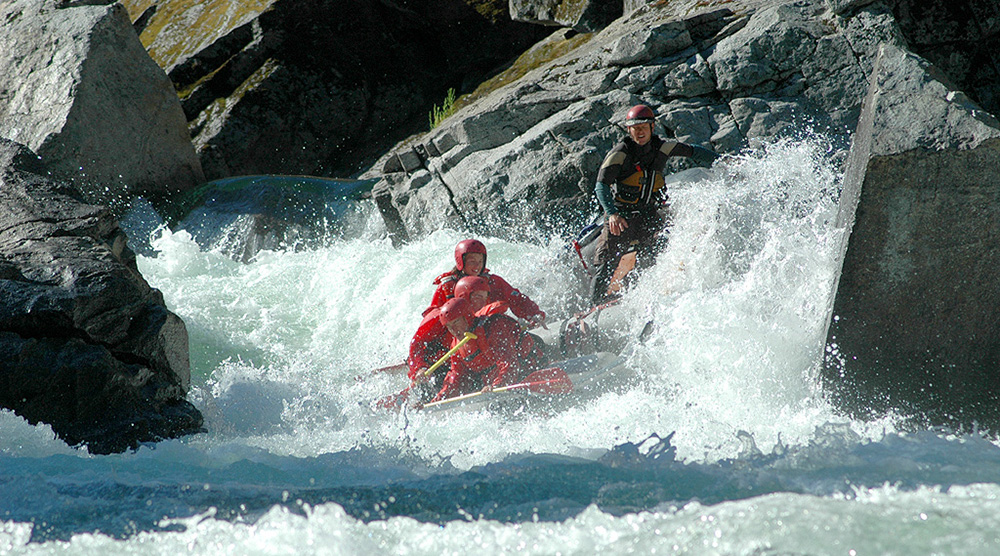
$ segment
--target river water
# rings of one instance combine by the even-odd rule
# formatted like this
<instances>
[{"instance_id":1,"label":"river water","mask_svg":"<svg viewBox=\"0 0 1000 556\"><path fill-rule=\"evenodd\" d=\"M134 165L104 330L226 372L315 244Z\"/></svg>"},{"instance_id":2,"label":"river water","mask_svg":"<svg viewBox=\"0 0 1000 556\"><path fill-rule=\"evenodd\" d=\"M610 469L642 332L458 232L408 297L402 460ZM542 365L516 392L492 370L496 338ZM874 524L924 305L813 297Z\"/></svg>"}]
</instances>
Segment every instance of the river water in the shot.
<instances>
[{"instance_id":1,"label":"river water","mask_svg":"<svg viewBox=\"0 0 1000 556\"><path fill-rule=\"evenodd\" d=\"M541 554L985 554L1000 549L1000 447L990 439L938 430L900 432L892 415L864 423L841 415L824 398L818 377L842 231L833 227L840 177L822 140L773 144L694 180L673 185L675 217L669 248L624 301L639 324L651 319L657 324L647 341L628 346L623 355L637 377L594 399L558 412L525 414L388 412L372 409L372 401L405 385L400 375L369 371L404 360L407 343L433 290L432 279L452 266L451 251L463 234L445 229L396 250L379 236L379 219L368 206L369 230L359 238L331 240L327 246L300 252L264 252L247 265L197 245L185 232L157 231L151 255L139 257L140 270L186 322L191 340L192 388L189 398L205 415L207 432L117 455L94 456L56 440L48 426L31 426L10 412L0 412L0 554L419 554L514 553ZM485 236L490 268L537 301L552 316L576 309L566 286L574 275L561 240L514 243Z\"/></svg>"}]
</instances>

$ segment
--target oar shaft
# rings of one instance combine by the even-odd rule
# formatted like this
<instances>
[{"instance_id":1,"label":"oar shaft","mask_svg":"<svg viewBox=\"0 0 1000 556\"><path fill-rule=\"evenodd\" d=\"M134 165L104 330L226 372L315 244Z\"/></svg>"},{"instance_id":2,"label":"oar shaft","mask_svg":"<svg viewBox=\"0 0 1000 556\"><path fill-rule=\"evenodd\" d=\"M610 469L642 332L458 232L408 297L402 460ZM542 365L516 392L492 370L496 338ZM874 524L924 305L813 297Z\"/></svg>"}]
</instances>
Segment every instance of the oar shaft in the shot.
<instances>
[{"instance_id":1,"label":"oar shaft","mask_svg":"<svg viewBox=\"0 0 1000 556\"><path fill-rule=\"evenodd\" d=\"M456 352L470 340L478 337L470 332L466 332L462 340L460 341L452 348L447 352L424 373L424 376L430 376L435 371Z\"/></svg>"}]
</instances>

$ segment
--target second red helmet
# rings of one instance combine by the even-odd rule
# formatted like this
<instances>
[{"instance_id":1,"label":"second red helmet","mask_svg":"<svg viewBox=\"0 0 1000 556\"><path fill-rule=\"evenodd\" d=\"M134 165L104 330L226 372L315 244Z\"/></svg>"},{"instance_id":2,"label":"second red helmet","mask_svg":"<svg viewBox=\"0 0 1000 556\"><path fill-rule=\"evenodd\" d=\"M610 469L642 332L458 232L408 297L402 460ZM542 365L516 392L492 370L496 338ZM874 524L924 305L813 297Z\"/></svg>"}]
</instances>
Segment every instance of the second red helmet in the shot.
<instances>
[{"instance_id":1,"label":"second red helmet","mask_svg":"<svg viewBox=\"0 0 1000 556\"><path fill-rule=\"evenodd\" d=\"M625 126L631 126L646 122L653 123L655 120L655 115L651 108L642 104L631 107L627 113L625 121Z\"/></svg>"},{"instance_id":2,"label":"second red helmet","mask_svg":"<svg viewBox=\"0 0 1000 556\"><path fill-rule=\"evenodd\" d=\"M473 313L471 304L467 299L459 297L454 297L446 302L440 308L440 322L444 325L458 318L465 318L467 322L471 324L473 317Z\"/></svg>"},{"instance_id":3,"label":"second red helmet","mask_svg":"<svg viewBox=\"0 0 1000 556\"><path fill-rule=\"evenodd\" d=\"M465 276L456 283L454 291L454 297L469 298L473 292L480 291L490 292L489 282L484 278L480 276Z\"/></svg>"},{"instance_id":4,"label":"second red helmet","mask_svg":"<svg viewBox=\"0 0 1000 556\"><path fill-rule=\"evenodd\" d=\"M487 252L484 244L478 240L474 239L467 239L459 242L455 249L455 258L457 270L464 271L464 258L466 254L473 253L481 253L483 256L483 266L485 269Z\"/></svg>"}]
</instances>

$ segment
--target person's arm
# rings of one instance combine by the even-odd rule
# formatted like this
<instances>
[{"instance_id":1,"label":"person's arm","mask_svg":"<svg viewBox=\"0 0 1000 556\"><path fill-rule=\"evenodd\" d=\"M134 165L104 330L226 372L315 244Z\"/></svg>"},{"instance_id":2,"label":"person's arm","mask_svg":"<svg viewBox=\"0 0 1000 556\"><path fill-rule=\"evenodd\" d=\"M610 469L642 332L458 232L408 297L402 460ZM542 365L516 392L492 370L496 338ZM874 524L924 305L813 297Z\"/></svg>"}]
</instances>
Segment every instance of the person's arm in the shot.
<instances>
[{"instance_id":1,"label":"person's arm","mask_svg":"<svg viewBox=\"0 0 1000 556\"><path fill-rule=\"evenodd\" d=\"M595 191L597 199L606 216L617 214L618 210L613 201L613 197L610 185L600 181L598 181L595 187Z\"/></svg>"},{"instance_id":2,"label":"person's arm","mask_svg":"<svg viewBox=\"0 0 1000 556\"><path fill-rule=\"evenodd\" d=\"M413 381L425 380L424 372L434 364L444 348L446 342L447 332L443 325L438 321L437 311L427 316L421 323L411 341L407 360L408 370L408 377Z\"/></svg>"},{"instance_id":3,"label":"person's arm","mask_svg":"<svg viewBox=\"0 0 1000 556\"><path fill-rule=\"evenodd\" d=\"M677 156L690 158L696 163L702 166L709 166L721 156L711 150L699 145L673 141L668 141L663 144L660 149L662 153L668 157L675 157Z\"/></svg>"},{"instance_id":4,"label":"person's arm","mask_svg":"<svg viewBox=\"0 0 1000 556\"><path fill-rule=\"evenodd\" d=\"M702 166L710 166L719 158L718 154L704 147L697 145L691 145L693 152L691 158L698 164Z\"/></svg>"},{"instance_id":5,"label":"person's arm","mask_svg":"<svg viewBox=\"0 0 1000 556\"><path fill-rule=\"evenodd\" d=\"M494 274L491 274L490 286L491 292L495 292L494 298L507 303L512 313L520 318L539 324L544 321L545 314L534 301L513 287L502 278Z\"/></svg>"},{"instance_id":6,"label":"person's arm","mask_svg":"<svg viewBox=\"0 0 1000 556\"><path fill-rule=\"evenodd\" d=\"M460 394L458 386L463 372L462 365L459 358L454 358L452 362L451 366L443 381L442 387L438 394L430 401L434 402L449 398L454 396Z\"/></svg>"},{"instance_id":7,"label":"person's arm","mask_svg":"<svg viewBox=\"0 0 1000 556\"><path fill-rule=\"evenodd\" d=\"M597 198L604 212L611 234L618 236L628 225L626 219L619 214L617 208L614 204L610 186L604 183L599 181L595 188Z\"/></svg>"},{"instance_id":8,"label":"person's arm","mask_svg":"<svg viewBox=\"0 0 1000 556\"><path fill-rule=\"evenodd\" d=\"M494 388L516 383L522 379L525 369L531 368L539 363L533 356L532 350L533 342L520 328L513 320L495 323L492 333L500 339L495 343L496 349L491 355L496 362L494 367L487 379L487 385Z\"/></svg>"},{"instance_id":9,"label":"person's arm","mask_svg":"<svg viewBox=\"0 0 1000 556\"><path fill-rule=\"evenodd\" d=\"M430 305L423 311L422 315L427 316L433 309L441 307L447 301L454 296L454 290L455 280L449 280L441 283L436 289L432 297Z\"/></svg>"}]
</instances>

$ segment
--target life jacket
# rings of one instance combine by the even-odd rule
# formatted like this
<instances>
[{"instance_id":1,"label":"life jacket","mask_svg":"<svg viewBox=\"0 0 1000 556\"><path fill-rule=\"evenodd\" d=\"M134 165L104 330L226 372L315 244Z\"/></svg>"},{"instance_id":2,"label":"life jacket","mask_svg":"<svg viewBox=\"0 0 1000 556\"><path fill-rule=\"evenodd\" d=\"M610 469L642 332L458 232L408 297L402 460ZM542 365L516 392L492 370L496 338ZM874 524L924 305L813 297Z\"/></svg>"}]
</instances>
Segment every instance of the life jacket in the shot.
<instances>
[{"instance_id":1,"label":"life jacket","mask_svg":"<svg viewBox=\"0 0 1000 556\"><path fill-rule=\"evenodd\" d=\"M474 316L479 317L491 316L504 313L509 309L509 305L503 301L493 301L486 304L476 312Z\"/></svg>"},{"instance_id":2,"label":"life jacket","mask_svg":"<svg viewBox=\"0 0 1000 556\"><path fill-rule=\"evenodd\" d=\"M651 203L655 197L664 186L662 167L656 167L661 150L668 144L660 138L655 136L650 139L651 147L646 153L640 153L638 147L629 142L626 151L622 152L622 168L615 185L615 201L627 205L645 205Z\"/></svg>"}]
</instances>

